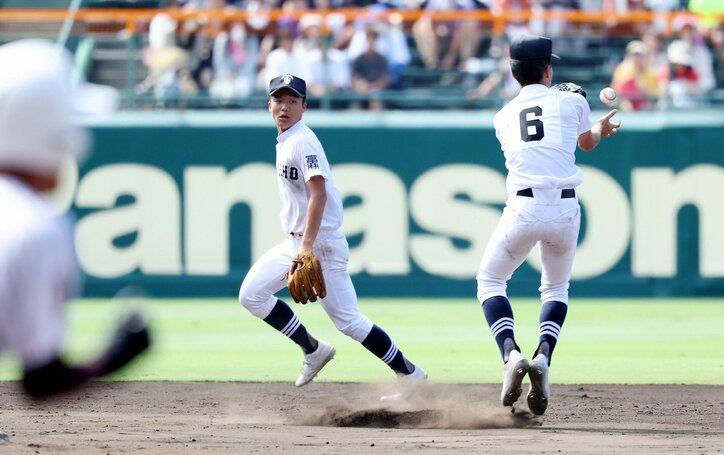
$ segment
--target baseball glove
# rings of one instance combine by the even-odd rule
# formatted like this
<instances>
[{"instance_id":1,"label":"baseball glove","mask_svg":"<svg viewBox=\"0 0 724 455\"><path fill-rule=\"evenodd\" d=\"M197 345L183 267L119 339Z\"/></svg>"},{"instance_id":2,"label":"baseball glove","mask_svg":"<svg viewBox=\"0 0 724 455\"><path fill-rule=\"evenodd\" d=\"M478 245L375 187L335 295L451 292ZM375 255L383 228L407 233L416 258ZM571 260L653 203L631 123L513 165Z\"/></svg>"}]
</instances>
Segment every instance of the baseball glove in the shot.
<instances>
[{"instance_id":1,"label":"baseball glove","mask_svg":"<svg viewBox=\"0 0 724 455\"><path fill-rule=\"evenodd\" d=\"M291 296L295 302L305 304L309 301L315 302L318 297L323 299L326 295L326 289L320 263L315 255L310 251L305 251L300 253L293 259L293 263L301 264L302 265L289 273L287 277L288 288Z\"/></svg>"},{"instance_id":2,"label":"baseball glove","mask_svg":"<svg viewBox=\"0 0 724 455\"><path fill-rule=\"evenodd\" d=\"M563 82L565 83L560 83L553 86L551 88L562 91L570 92L580 94L586 99L587 95L584 89L580 86L574 83L570 82Z\"/></svg>"}]
</instances>

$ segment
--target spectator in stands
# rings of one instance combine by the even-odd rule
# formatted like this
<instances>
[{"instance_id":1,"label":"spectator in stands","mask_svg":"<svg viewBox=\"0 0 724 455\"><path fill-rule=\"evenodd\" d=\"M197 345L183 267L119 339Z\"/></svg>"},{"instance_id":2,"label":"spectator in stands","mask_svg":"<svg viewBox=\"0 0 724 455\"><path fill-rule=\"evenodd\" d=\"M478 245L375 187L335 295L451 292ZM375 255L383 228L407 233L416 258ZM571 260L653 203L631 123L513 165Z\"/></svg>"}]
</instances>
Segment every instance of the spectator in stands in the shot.
<instances>
[{"instance_id":1,"label":"spectator in stands","mask_svg":"<svg viewBox=\"0 0 724 455\"><path fill-rule=\"evenodd\" d=\"M699 78L698 84L701 93L706 94L716 87L716 81L714 75L713 61L712 56L703 37L699 31L698 25L695 17L681 16L674 21L673 26L678 38L689 45L692 59L692 65Z\"/></svg>"},{"instance_id":2,"label":"spectator in stands","mask_svg":"<svg viewBox=\"0 0 724 455\"><path fill-rule=\"evenodd\" d=\"M712 46L715 52L717 64L716 67L718 71L718 79L720 86L724 83L724 21L715 27L710 29L708 35Z\"/></svg>"},{"instance_id":3,"label":"spectator in stands","mask_svg":"<svg viewBox=\"0 0 724 455\"><path fill-rule=\"evenodd\" d=\"M187 50L190 58L189 67L192 77L199 91L207 94L213 78L213 50L215 38L224 28L224 22L217 20L211 20L202 14L191 20L186 20L180 28L181 46ZM183 7L183 11L219 10L227 7L226 0L188 0Z\"/></svg>"},{"instance_id":4,"label":"spectator in stands","mask_svg":"<svg viewBox=\"0 0 724 455\"><path fill-rule=\"evenodd\" d=\"M715 65L715 77L718 81L720 87L724 82L724 22L720 19L724 17L724 3L720 0L689 0L688 5L689 11L698 15L701 34L706 38L713 51Z\"/></svg>"},{"instance_id":5,"label":"spectator in stands","mask_svg":"<svg viewBox=\"0 0 724 455\"><path fill-rule=\"evenodd\" d=\"M294 31L285 27L280 30L277 34L277 47L268 54L265 60L263 70L260 71L260 78L257 82L257 87L262 88L267 87L271 79L281 74L294 74L305 80L310 79L309 68L299 57L294 51Z\"/></svg>"},{"instance_id":6,"label":"spectator in stands","mask_svg":"<svg viewBox=\"0 0 724 455\"><path fill-rule=\"evenodd\" d=\"M250 27L250 32L260 36L258 59L257 63L259 71L258 89L264 91L268 89L268 81L265 80L264 68L268 56L270 52L279 47L279 37L288 33L294 35L296 32L296 24L290 24L284 21L272 21L270 14L271 11L280 7L280 0L248 0L245 10L249 15L247 23Z\"/></svg>"},{"instance_id":7,"label":"spectator in stands","mask_svg":"<svg viewBox=\"0 0 724 455\"><path fill-rule=\"evenodd\" d=\"M510 58L509 45L506 43L503 47L502 55L495 70L482 80L478 86L468 92L468 99L474 100L482 97L491 96L497 96L505 104L519 93L521 86L519 82L513 77L510 65Z\"/></svg>"},{"instance_id":8,"label":"spectator in stands","mask_svg":"<svg viewBox=\"0 0 724 455\"><path fill-rule=\"evenodd\" d=\"M148 36L149 42L149 49L154 51L176 46L176 32L178 24L176 20L171 14L180 11L182 4L180 1L172 1L168 6L167 11L162 11L153 16L149 24L149 32Z\"/></svg>"},{"instance_id":9,"label":"spectator in stands","mask_svg":"<svg viewBox=\"0 0 724 455\"><path fill-rule=\"evenodd\" d=\"M421 55L423 62L428 69L450 69L474 56L480 43L481 35L478 20L441 20L433 19L432 14L424 14L413 26L412 32L417 48ZM426 13L432 13L438 11L473 11L477 4L472 0L428 0L425 7Z\"/></svg>"},{"instance_id":10,"label":"spectator in stands","mask_svg":"<svg viewBox=\"0 0 724 455\"><path fill-rule=\"evenodd\" d=\"M659 33L663 33L666 32L669 22L668 13L672 13L680 9L689 0L644 0L644 6L647 11L658 13L653 17L650 25L652 29Z\"/></svg>"},{"instance_id":11,"label":"spectator in stands","mask_svg":"<svg viewBox=\"0 0 724 455\"><path fill-rule=\"evenodd\" d=\"M689 11L699 16L699 24L701 33L706 37L715 52L716 59L719 63L718 67L720 76L724 76L724 36L724 21L719 19L724 16L724 3L720 0L688 0L688 7ZM720 80L724 81L724 77Z\"/></svg>"},{"instance_id":12,"label":"spectator in stands","mask_svg":"<svg viewBox=\"0 0 724 455\"><path fill-rule=\"evenodd\" d=\"M299 35L295 40L293 46L293 52L304 65L307 68L300 68L299 72L306 73L307 93L315 97L323 96L325 89L325 79L324 74L327 72L322 68L325 63L325 58L322 40L323 17L317 14L307 13L300 17L298 24Z\"/></svg>"},{"instance_id":13,"label":"spectator in stands","mask_svg":"<svg viewBox=\"0 0 724 455\"><path fill-rule=\"evenodd\" d=\"M491 10L494 14L498 14L508 12L521 12L530 11L532 7L532 0L492 0ZM515 19L506 22L505 27L505 34L509 40L516 36L531 33L529 21L524 19Z\"/></svg>"},{"instance_id":14,"label":"spectator in stands","mask_svg":"<svg viewBox=\"0 0 724 455\"><path fill-rule=\"evenodd\" d=\"M189 57L188 52L177 44L177 32L178 24L175 18L168 12L179 11L182 3L175 1L169 4L168 11L162 11L153 16L149 24L149 46L143 51L143 61L148 70L148 76L136 88L137 95L152 91L157 108L164 108L176 104L182 96L195 93L196 87L189 75L188 71Z\"/></svg>"},{"instance_id":15,"label":"spectator in stands","mask_svg":"<svg viewBox=\"0 0 724 455\"><path fill-rule=\"evenodd\" d=\"M251 32L267 36L271 26L271 20L269 16L269 11L277 7L277 0L246 0L241 6L246 12L248 14L247 23ZM267 54L263 54L262 59L262 63Z\"/></svg>"},{"instance_id":16,"label":"spectator in stands","mask_svg":"<svg viewBox=\"0 0 724 455\"><path fill-rule=\"evenodd\" d=\"M350 65L346 52L333 48L328 48L323 42L323 34L324 18L318 14L307 13L300 17L299 24L301 35L294 41L293 52L307 69L300 68L296 73L305 72L310 76L306 79L308 94L318 98L330 92L338 92L348 90L351 84Z\"/></svg>"},{"instance_id":17,"label":"spectator in stands","mask_svg":"<svg viewBox=\"0 0 724 455\"><path fill-rule=\"evenodd\" d=\"M379 97L380 92L386 90L389 86L388 62L386 58L376 51L376 41L380 34L376 27L371 23L367 28L367 38L368 46L366 52L355 59L352 64L352 88L354 92L367 96L367 101L368 109L373 110L384 110L384 101Z\"/></svg>"},{"instance_id":18,"label":"spectator in stands","mask_svg":"<svg viewBox=\"0 0 724 455\"><path fill-rule=\"evenodd\" d=\"M608 28L608 32L610 36L622 35L635 36L642 36L647 26L644 22L622 20L615 16L620 15L624 15L628 13L642 12L646 11L646 0L603 0L601 10L605 12L612 13L606 24Z\"/></svg>"},{"instance_id":19,"label":"spectator in stands","mask_svg":"<svg viewBox=\"0 0 724 455\"><path fill-rule=\"evenodd\" d=\"M642 40L646 47L646 64L650 70L654 72L654 74L659 74L662 69L668 66L668 59L665 50L663 36L655 28L651 28L643 34L641 41Z\"/></svg>"},{"instance_id":20,"label":"spectator in stands","mask_svg":"<svg viewBox=\"0 0 724 455\"><path fill-rule=\"evenodd\" d=\"M336 9L348 6L344 0L315 0L316 9L326 11L324 18L324 28L330 32L332 44L336 38L342 31L347 23L346 15L340 12L333 12ZM337 48L333 43L331 47Z\"/></svg>"},{"instance_id":21,"label":"spectator in stands","mask_svg":"<svg viewBox=\"0 0 724 455\"><path fill-rule=\"evenodd\" d=\"M298 31L300 14L309 9L312 9L314 4L313 0L280 0L281 2L279 9L281 9L282 13L276 20L277 27L283 27Z\"/></svg>"},{"instance_id":22,"label":"spectator in stands","mask_svg":"<svg viewBox=\"0 0 724 455\"><path fill-rule=\"evenodd\" d=\"M616 13L626 13L640 11L645 11L647 8L647 0L601 0L601 9L604 11Z\"/></svg>"},{"instance_id":23,"label":"spectator in stands","mask_svg":"<svg viewBox=\"0 0 724 455\"><path fill-rule=\"evenodd\" d=\"M209 90L211 96L222 100L243 99L248 97L254 89L257 71L256 67L258 48L258 42L255 37L248 37L244 24L237 22L232 24L228 32L224 30L215 37L212 55L213 71L213 78Z\"/></svg>"},{"instance_id":24,"label":"spectator in stands","mask_svg":"<svg viewBox=\"0 0 724 455\"><path fill-rule=\"evenodd\" d=\"M411 62L411 55L406 36L403 29L404 25L401 16L397 15L390 15L387 21L383 22L380 28L382 34L379 40L381 52L388 60L389 64L390 84L390 88L394 89L398 89L402 88L402 74L404 70Z\"/></svg>"},{"instance_id":25,"label":"spectator in stands","mask_svg":"<svg viewBox=\"0 0 724 455\"><path fill-rule=\"evenodd\" d=\"M632 111L646 109L653 107L653 102L658 96L658 80L655 74L649 66L647 60L647 46L641 41L635 40L628 43L624 60L616 67L611 85L616 91L620 99L620 106L622 110Z\"/></svg>"},{"instance_id":26,"label":"spectator in stands","mask_svg":"<svg viewBox=\"0 0 724 455\"><path fill-rule=\"evenodd\" d=\"M670 66L664 69L659 76L659 83L661 96L660 103L661 108L692 108L700 106L702 102L701 96L702 92L699 82L700 78L693 66L693 60L689 43L679 40L670 43L667 50L667 55Z\"/></svg>"},{"instance_id":27,"label":"spectator in stands","mask_svg":"<svg viewBox=\"0 0 724 455\"><path fill-rule=\"evenodd\" d=\"M373 6L368 14L351 24L353 31L347 49L349 57L352 61L367 51L368 45L367 30L369 26L373 26L380 34L376 42L376 51L387 59L389 65L390 89L400 89L402 84L401 78L402 72L411 60L410 50L402 28L402 22L400 16L392 16L388 19L380 15L382 9Z\"/></svg>"},{"instance_id":28,"label":"spectator in stands","mask_svg":"<svg viewBox=\"0 0 724 455\"><path fill-rule=\"evenodd\" d=\"M212 9L222 9L228 6L231 2L227 2L227 0L185 0L184 2L189 10Z\"/></svg>"},{"instance_id":29,"label":"spectator in stands","mask_svg":"<svg viewBox=\"0 0 724 455\"><path fill-rule=\"evenodd\" d=\"M553 38L559 37L563 35L565 29L568 25L566 20L561 17L556 17L555 13L579 10L579 4L578 0L533 0L532 9L535 16L531 18L530 25L532 33ZM554 14L547 20L543 20L543 14ZM566 42L558 39L556 43L558 49L559 45Z\"/></svg>"}]
</instances>

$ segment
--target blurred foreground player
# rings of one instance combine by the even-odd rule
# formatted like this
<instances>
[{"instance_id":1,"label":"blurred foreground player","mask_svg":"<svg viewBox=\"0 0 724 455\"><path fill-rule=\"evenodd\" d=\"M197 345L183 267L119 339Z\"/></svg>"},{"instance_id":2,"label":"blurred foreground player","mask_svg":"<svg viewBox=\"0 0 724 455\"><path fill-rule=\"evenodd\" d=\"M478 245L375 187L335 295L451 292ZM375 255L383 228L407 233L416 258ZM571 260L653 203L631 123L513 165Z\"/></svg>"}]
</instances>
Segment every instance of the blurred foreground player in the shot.
<instances>
[{"instance_id":1,"label":"blurred foreground player","mask_svg":"<svg viewBox=\"0 0 724 455\"><path fill-rule=\"evenodd\" d=\"M71 389L92 378L113 372L126 364L150 345L149 333L139 314L129 314L118 327L109 347L98 359L85 365L71 366L62 361L60 350L64 329L64 306L78 286L79 276L70 219L58 214L41 194L56 188L60 166L69 157L80 159L87 152L87 132L74 123L74 115L85 110L88 114L111 110L108 90L84 85L76 89L72 83L72 61L69 54L61 47L44 40L21 40L0 47L0 134L0 351L12 351L20 357L23 369L22 383L27 393L35 397L43 397Z\"/></svg>"}]
</instances>

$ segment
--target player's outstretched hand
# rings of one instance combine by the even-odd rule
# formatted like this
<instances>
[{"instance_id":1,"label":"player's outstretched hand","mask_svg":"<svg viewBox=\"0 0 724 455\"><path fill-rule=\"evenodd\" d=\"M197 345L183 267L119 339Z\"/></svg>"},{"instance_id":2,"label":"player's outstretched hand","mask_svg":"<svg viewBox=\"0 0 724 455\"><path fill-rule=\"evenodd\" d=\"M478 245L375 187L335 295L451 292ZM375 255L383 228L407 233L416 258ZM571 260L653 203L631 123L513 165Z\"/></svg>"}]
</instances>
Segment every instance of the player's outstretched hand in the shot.
<instances>
[{"instance_id":1,"label":"player's outstretched hand","mask_svg":"<svg viewBox=\"0 0 724 455\"><path fill-rule=\"evenodd\" d=\"M74 389L91 379L114 372L125 365L150 346L150 335L146 323L138 312L133 312L126 316L116 329L113 339L105 353L98 359L89 363L81 365L69 365L59 358L53 359L46 364L30 369L26 369L23 376L23 386L29 396L35 398L44 398Z\"/></svg>"},{"instance_id":2,"label":"player's outstretched hand","mask_svg":"<svg viewBox=\"0 0 724 455\"><path fill-rule=\"evenodd\" d=\"M615 122L611 122L611 118L618 112L617 109L612 109L611 111L597 121L597 123L600 128L601 136L604 137L609 137L616 134L621 125L621 121Z\"/></svg>"},{"instance_id":3,"label":"player's outstretched hand","mask_svg":"<svg viewBox=\"0 0 724 455\"><path fill-rule=\"evenodd\" d=\"M99 375L104 375L112 373L125 365L138 355L147 349L150 345L150 334L146 323L140 313L134 311L125 317L116 329L114 336L108 349L102 357L100 362Z\"/></svg>"}]
</instances>

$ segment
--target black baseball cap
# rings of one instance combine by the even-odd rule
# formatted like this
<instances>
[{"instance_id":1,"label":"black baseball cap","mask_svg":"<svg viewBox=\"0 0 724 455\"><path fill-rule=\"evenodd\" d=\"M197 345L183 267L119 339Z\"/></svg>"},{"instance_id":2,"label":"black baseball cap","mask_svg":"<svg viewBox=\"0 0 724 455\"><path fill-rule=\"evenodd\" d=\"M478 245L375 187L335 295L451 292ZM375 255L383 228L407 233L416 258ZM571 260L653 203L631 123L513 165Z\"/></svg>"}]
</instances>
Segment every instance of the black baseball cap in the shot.
<instances>
[{"instance_id":1,"label":"black baseball cap","mask_svg":"<svg viewBox=\"0 0 724 455\"><path fill-rule=\"evenodd\" d=\"M274 78L270 81L269 90L269 96L271 96L278 91L282 89L288 89L300 97L306 97L306 82L300 78L287 73Z\"/></svg>"},{"instance_id":2,"label":"black baseball cap","mask_svg":"<svg viewBox=\"0 0 724 455\"><path fill-rule=\"evenodd\" d=\"M510 48L510 58L514 60L554 59L560 59L558 55L552 53L552 42L550 38L534 35L518 35L511 41Z\"/></svg>"}]
</instances>

